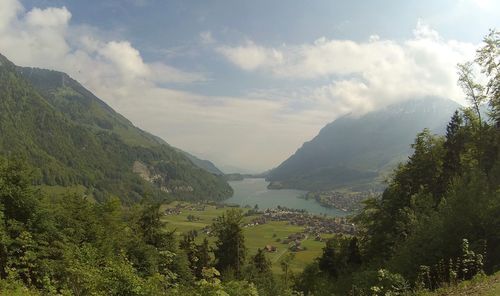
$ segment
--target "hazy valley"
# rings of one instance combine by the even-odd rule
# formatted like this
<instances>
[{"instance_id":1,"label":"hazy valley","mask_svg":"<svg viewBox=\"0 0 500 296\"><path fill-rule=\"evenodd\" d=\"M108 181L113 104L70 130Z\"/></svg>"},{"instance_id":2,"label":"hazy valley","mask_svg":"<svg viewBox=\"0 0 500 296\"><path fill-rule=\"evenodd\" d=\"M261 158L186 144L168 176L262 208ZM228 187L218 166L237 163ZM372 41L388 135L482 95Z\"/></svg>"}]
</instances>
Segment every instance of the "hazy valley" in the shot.
<instances>
[{"instance_id":1,"label":"hazy valley","mask_svg":"<svg viewBox=\"0 0 500 296\"><path fill-rule=\"evenodd\" d=\"M358 4L347 1L263 2L102 1L90 4L79 1L4 0L0 2L0 295L185 296L352 296L499 295L500 286L500 32L492 28L483 38L485 26L498 26L500 6L493 1L393 3L380 1Z\"/></svg>"}]
</instances>

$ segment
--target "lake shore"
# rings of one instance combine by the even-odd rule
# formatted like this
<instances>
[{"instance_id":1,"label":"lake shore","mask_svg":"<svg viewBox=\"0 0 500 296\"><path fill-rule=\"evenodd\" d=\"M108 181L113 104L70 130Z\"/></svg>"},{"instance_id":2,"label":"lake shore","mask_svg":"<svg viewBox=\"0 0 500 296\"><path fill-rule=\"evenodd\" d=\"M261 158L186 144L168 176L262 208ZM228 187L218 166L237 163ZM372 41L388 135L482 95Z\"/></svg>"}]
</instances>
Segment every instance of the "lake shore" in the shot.
<instances>
[{"instance_id":1,"label":"lake shore","mask_svg":"<svg viewBox=\"0 0 500 296\"><path fill-rule=\"evenodd\" d=\"M247 205L253 207L256 205L261 209L271 209L276 208L279 206L306 211L312 214L326 215L328 216L337 217L346 216L351 213L333 208L328 208L323 206L313 199L307 199L303 198L307 193L307 191L289 189L273 190L267 188L269 184L264 178L246 178L238 181L229 181L230 186L234 189L234 193L232 197L223 202L227 204L236 204L243 207Z\"/></svg>"}]
</instances>

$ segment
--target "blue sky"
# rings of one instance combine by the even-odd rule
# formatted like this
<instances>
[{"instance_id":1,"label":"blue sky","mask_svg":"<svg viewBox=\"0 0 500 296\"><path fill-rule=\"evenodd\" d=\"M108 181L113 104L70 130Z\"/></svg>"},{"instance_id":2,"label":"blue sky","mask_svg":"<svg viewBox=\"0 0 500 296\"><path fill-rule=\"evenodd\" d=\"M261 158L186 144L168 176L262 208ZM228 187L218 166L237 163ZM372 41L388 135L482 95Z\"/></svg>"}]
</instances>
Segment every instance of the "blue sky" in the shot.
<instances>
[{"instance_id":1,"label":"blue sky","mask_svg":"<svg viewBox=\"0 0 500 296\"><path fill-rule=\"evenodd\" d=\"M474 51L490 28L499 28L500 4L492 0L418 1L294 1L221 1L104 0L100 1L53 0L3 0L0 4L0 51L19 65L51 68L67 72L140 127L160 136L173 145L211 160L226 170L259 171L271 168L285 159L305 141L310 140L325 124L346 113L361 114L397 101L424 96L441 96L463 102L463 96L456 85L455 64L473 58Z\"/></svg>"}]
</instances>

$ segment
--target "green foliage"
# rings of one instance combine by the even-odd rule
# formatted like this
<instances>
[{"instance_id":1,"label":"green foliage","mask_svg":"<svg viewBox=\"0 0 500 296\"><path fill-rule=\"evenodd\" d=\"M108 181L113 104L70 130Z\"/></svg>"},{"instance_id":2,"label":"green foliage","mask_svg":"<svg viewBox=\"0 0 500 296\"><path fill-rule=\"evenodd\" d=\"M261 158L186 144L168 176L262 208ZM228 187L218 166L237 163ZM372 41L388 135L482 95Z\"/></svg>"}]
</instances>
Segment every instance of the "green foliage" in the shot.
<instances>
[{"instance_id":1,"label":"green foliage","mask_svg":"<svg viewBox=\"0 0 500 296\"><path fill-rule=\"evenodd\" d=\"M283 280L285 289L289 288L290 282L290 278L293 278L293 273L290 269L290 264L293 260L295 256L295 253L287 253L284 257L280 259L280 266L283 272Z\"/></svg>"},{"instance_id":2,"label":"green foliage","mask_svg":"<svg viewBox=\"0 0 500 296\"><path fill-rule=\"evenodd\" d=\"M270 274L271 268L271 262L266 257L263 250L259 248L256 253L252 258L252 263L259 274Z\"/></svg>"},{"instance_id":3,"label":"green foliage","mask_svg":"<svg viewBox=\"0 0 500 296\"><path fill-rule=\"evenodd\" d=\"M319 260L318 259L319 269L322 271L333 277L337 277L340 266L338 266L338 261L336 257L336 246L335 241L332 239L327 241L326 245L323 249L323 253Z\"/></svg>"},{"instance_id":4,"label":"green foliage","mask_svg":"<svg viewBox=\"0 0 500 296\"><path fill-rule=\"evenodd\" d=\"M238 296L242 295L247 296L258 296L259 294L257 290L253 284L246 281L233 281L223 282L219 279L220 273L214 268L207 268L203 270L202 279L193 286L189 287L181 287L175 291L175 295L198 296Z\"/></svg>"},{"instance_id":5,"label":"green foliage","mask_svg":"<svg viewBox=\"0 0 500 296\"><path fill-rule=\"evenodd\" d=\"M259 248L256 254L250 258L250 262L246 267L244 273L244 278L248 281L255 284L256 288L260 295L275 295L279 294L279 293L273 274L271 270L271 262L266 256L264 250Z\"/></svg>"},{"instance_id":6,"label":"green foliage","mask_svg":"<svg viewBox=\"0 0 500 296\"><path fill-rule=\"evenodd\" d=\"M146 202L130 207L124 207L118 198L110 198L104 203L92 203L80 195L55 196L47 197L32 189L29 171L22 163L0 159L0 286L14 294L35 291L47 295L168 295L177 285L188 285L194 281L183 253L178 251L174 235L163 230L164 226L160 220L158 204Z\"/></svg>"},{"instance_id":7,"label":"green foliage","mask_svg":"<svg viewBox=\"0 0 500 296\"><path fill-rule=\"evenodd\" d=\"M455 283L458 281L469 280L476 275L483 272L483 254L476 254L474 251L470 250L468 241L465 238L462 243L461 255L455 259L451 259L447 262L441 260L436 264L430 267L424 265L420 267L417 282L418 287L432 290L449 283Z\"/></svg>"},{"instance_id":8,"label":"green foliage","mask_svg":"<svg viewBox=\"0 0 500 296\"><path fill-rule=\"evenodd\" d=\"M185 199L210 199L219 200L230 196L232 192L231 188L223 179L198 167L182 152L170 146L161 140L137 128L79 84L63 73L40 69L20 68L7 61L0 66L0 155L20 156L36 169L35 184L68 186L82 185L88 188L88 195L101 202L110 194L118 195L124 201L130 203L140 200L144 195L151 194L156 200L175 197ZM137 161L145 165L151 176L156 176L153 182L145 180L133 171L133 165Z\"/></svg>"},{"instance_id":9,"label":"green foliage","mask_svg":"<svg viewBox=\"0 0 500 296\"><path fill-rule=\"evenodd\" d=\"M306 295L319 295L320 291L324 291L329 293L329 282L331 282L329 276L325 276L325 272L324 274L319 267L318 261L306 266L303 271L297 279L295 283L295 287Z\"/></svg>"},{"instance_id":10,"label":"green foliage","mask_svg":"<svg viewBox=\"0 0 500 296\"><path fill-rule=\"evenodd\" d=\"M230 277L233 276L240 277L243 266L245 262L246 254L245 241L242 228L243 212L239 209L230 209L216 220L213 225L213 234L217 237L216 246L214 253L216 261L215 266L217 269L222 271L224 276Z\"/></svg>"},{"instance_id":11,"label":"green foliage","mask_svg":"<svg viewBox=\"0 0 500 296\"><path fill-rule=\"evenodd\" d=\"M445 137L434 136L426 129L418 134L412 147L414 151L406 163L400 165L394 172L393 176L381 197L367 200L364 209L356 218L359 254L353 243L348 248L350 255L342 255L342 247L333 240L327 243L322 257L318 258L318 267L310 266L297 282L297 286L307 292L323 289L343 294L353 290L366 295L389 295L409 293L409 287L434 289L468 279L483 271L490 273L500 269L500 133L495 121L492 125L481 118L480 105L488 100L493 118L498 115L498 92L494 88L498 86L499 34L493 31L486 37L484 47L479 50L476 62L488 79L485 85L477 84L472 74L473 63L459 66L460 83L473 106L454 113L447 127ZM325 272L335 280L336 287L324 285ZM344 261L345 257L357 259Z\"/></svg>"},{"instance_id":12,"label":"green foliage","mask_svg":"<svg viewBox=\"0 0 500 296\"><path fill-rule=\"evenodd\" d=\"M352 290L354 295L370 295L377 296L375 295L386 296L407 295L409 288L409 286L407 282L401 275L392 273L384 269L379 269L381 270L363 272L355 275L354 283Z\"/></svg>"},{"instance_id":13,"label":"green foliage","mask_svg":"<svg viewBox=\"0 0 500 296\"><path fill-rule=\"evenodd\" d=\"M489 34L483 39L484 45L478 50L476 59L475 61L481 68L482 73L488 78L488 82L486 84L486 96L488 97L490 106L492 110L491 114L494 121L495 119L497 126L500 122L500 32L492 29Z\"/></svg>"}]
</instances>

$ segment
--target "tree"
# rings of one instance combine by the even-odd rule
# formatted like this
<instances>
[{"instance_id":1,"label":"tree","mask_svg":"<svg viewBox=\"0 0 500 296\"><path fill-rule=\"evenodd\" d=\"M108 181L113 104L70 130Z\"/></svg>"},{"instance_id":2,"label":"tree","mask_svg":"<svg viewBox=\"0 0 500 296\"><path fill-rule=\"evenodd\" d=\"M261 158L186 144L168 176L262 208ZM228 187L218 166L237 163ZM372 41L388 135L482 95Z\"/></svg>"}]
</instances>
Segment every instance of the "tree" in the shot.
<instances>
[{"instance_id":1,"label":"tree","mask_svg":"<svg viewBox=\"0 0 500 296\"><path fill-rule=\"evenodd\" d=\"M179 248L183 250L185 253L189 262L189 266L192 272L196 274L197 264L198 260L197 247L194 240L195 238L194 233L190 231L186 234L184 234L182 239L179 243Z\"/></svg>"},{"instance_id":2,"label":"tree","mask_svg":"<svg viewBox=\"0 0 500 296\"><path fill-rule=\"evenodd\" d=\"M355 236L350 240L348 248L348 255L347 262L349 266L358 267L361 263L361 255L359 250L358 241L357 237Z\"/></svg>"},{"instance_id":3,"label":"tree","mask_svg":"<svg viewBox=\"0 0 500 296\"><path fill-rule=\"evenodd\" d=\"M483 39L484 45L478 49L477 54L476 63L482 67L482 73L484 73L489 80L486 84L486 96L488 96L492 110L492 117L496 120L497 126L500 122L500 32L495 30L490 30L489 34Z\"/></svg>"},{"instance_id":4,"label":"tree","mask_svg":"<svg viewBox=\"0 0 500 296\"><path fill-rule=\"evenodd\" d=\"M475 76L473 70L473 63L469 62L462 64L458 64L458 77L459 75L458 84L462 89L466 96L466 97L471 104L479 120L479 127L483 126L482 125L482 120L481 116L480 107L487 99L484 86L476 82L475 81Z\"/></svg>"},{"instance_id":5,"label":"tree","mask_svg":"<svg viewBox=\"0 0 500 296\"><path fill-rule=\"evenodd\" d=\"M321 257L320 257L318 262L320 270L333 277L337 277L338 273L338 269L337 265L336 254L335 243L333 239L329 239L326 243L325 247L323 248L323 252Z\"/></svg>"},{"instance_id":6,"label":"tree","mask_svg":"<svg viewBox=\"0 0 500 296\"><path fill-rule=\"evenodd\" d=\"M230 274L232 271L237 277L241 277L241 271L245 261L246 254L245 241L242 228L242 221L243 217L241 209L230 209L216 220L213 225L213 229L217 240L215 244L214 254L216 261L215 267L223 273Z\"/></svg>"},{"instance_id":7,"label":"tree","mask_svg":"<svg viewBox=\"0 0 500 296\"><path fill-rule=\"evenodd\" d=\"M263 274L268 274L271 270L271 263L266 257L263 250L259 248L257 251L256 256L255 254L252 258L252 263L256 269L258 273Z\"/></svg>"},{"instance_id":8,"label":"tree","mask_svg":"<svg viewBox=\"0 0 500 296\"><path fill-rule=\"evenodd\" d=\"M443 171L440 177L440 183L442 186L442 190L439 190L438 194L440 195L444 194L447 186L452 178L460 173L461 163L460 156L464 149L465 140L465 136L462 130L463 119L459 112L455 111L451 119L446 128L446 133L445 140L444 144L445 154L443 161Z\"/></svg>"},{"instance_id":9,"label":"tree","mask_svg":"<svg viewBox=\"0 0 500 296\"><path fill-rule=\"evenodd\" d=\"M163 247L165 244L164 239L165 237L163 233L164 225L165 225L161 220L160 203L154 203L144 202L142 211L141 216L139 220L139 225L142 231L145 242L159 248Z\"/></svg>"},{"instance_id":10,"label":"tree","mask_svg":"<svg viewBox=\"0 0 500 296\"><path fill-rule=\"evenodd\" d=\"M290 265L292 261L293 261L295 257L295 253L287 253L280 261L280 266L284 274L284 284L286 289L288 286L288 280L290 276Z\"/></svg>"},{"instance_id":11,"label":"tree","mask_svg":"<svg viewBox=\"0 0 500 296\"><path fill-rule=\"evenodd\" d=\"M206 268L210 267L210 262L211 260L209 252L209 245L208 241L205 237L202 243L196 247L196 255L198 259L195 266L195 274L197 278L201 278L202 276L203 269Z\"/></svg>"},{"instance_id":12,"label":"tree","mask_svg":"<svg viewBox=\"0 0 500 296\"><path fill-rule=\"evenodd\" d=\"M9 161L0 159L0 203L3 209L4 219L9 220L15 220L25 224L33 220L39 205L39 199L35 196L35 192L31 186L31 181L32 173L25 163L19 160Z\"/></svg>"}]
</instances>

